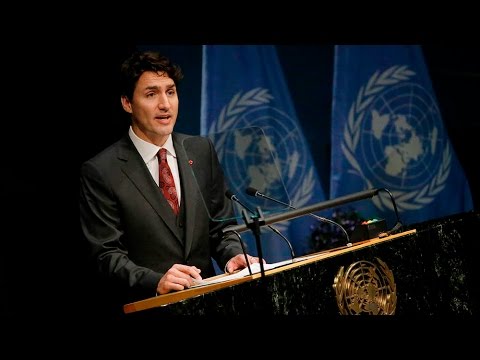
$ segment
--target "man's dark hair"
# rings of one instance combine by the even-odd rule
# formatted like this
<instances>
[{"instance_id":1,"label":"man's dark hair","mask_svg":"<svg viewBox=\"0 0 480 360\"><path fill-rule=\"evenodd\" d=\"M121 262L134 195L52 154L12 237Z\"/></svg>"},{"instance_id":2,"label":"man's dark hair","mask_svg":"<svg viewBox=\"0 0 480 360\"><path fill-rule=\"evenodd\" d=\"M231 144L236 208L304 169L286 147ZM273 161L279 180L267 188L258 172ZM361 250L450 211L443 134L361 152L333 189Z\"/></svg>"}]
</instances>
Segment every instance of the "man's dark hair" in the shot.
<instances>
[{"instance_id":1,"label":"man's dark hair","mask_svg":"<svg viewBox=\"0 0 480 360\"><path fill-rule=\"evenodd\" d=\"M176 86L183 77L183 73L179 65L173 63L170 59L156 51L138 51L133 53L130 57L125 60L121 66L120 77L120 96L127 96L128 99L132 99L134 90L138 80L143 73L147 71L150 71L158 73L166 73L174 82Z\"/></svg>"}]
</instances>

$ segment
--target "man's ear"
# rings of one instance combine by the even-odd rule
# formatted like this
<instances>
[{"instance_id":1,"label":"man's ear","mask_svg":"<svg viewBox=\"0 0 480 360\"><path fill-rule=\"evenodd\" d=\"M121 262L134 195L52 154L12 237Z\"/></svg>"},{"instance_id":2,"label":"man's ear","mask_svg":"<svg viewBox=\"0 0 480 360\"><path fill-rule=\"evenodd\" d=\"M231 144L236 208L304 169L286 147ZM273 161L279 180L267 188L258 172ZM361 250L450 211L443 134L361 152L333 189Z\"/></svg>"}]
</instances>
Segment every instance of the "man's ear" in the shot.
<instances>
[{"instance_id":1,"label":"man's ear","mask_svg":"<svg viewBox=\"0 0 480 360\"><path fill-rule=\"evenodd\" d=\"M132 113L132 108L131 103L127 96L123 95L121 97L121 101L123 109L127 112L130 113Z\"/></svg>"}]
</instances>

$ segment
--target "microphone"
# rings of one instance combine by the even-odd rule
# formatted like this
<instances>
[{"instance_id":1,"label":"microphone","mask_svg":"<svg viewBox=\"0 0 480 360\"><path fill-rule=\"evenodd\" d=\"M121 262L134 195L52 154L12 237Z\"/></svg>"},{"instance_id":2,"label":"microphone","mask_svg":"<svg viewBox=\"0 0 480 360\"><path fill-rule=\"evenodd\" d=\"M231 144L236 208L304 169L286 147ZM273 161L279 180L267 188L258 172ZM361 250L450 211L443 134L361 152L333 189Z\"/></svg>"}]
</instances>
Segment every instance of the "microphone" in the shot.
<instances>
[{"instance_id":1,"label":"microphone","mask_svg":"<svg viewBox=\"0 0 480 360\"><path fill-rule=\"evenodd\" d=\"M290 209L297 210L297 209L289 204L261 193L256 189L252 187L249 187L245 190L248 195L255 197L261 197L285 206L289 207ZM347 246L349 247L353 245L352 244L350 240L349 236L345 228L340 224L334 221L317 215L312 213L308 213L307 215L309 215L320 221L327 222L334 225L339 227L344 233L346 237L347 241L346 247Z\"/></svg>"},{"instance_id":2,"label":"microphone","mask_svg":"<svg viewBox=\"0 0 480 360\"><path fill-rule=\"evenodd\" d=\"M239 200L237 196L229 190L225 191L225 196L231 200L236 202L237 203L242 207L251 213L255 215L255 212L249 208L249 207ZM289 247L290 252L292 260L292 262L295 257L295 256L293 248L290 242L279 230L274 227L270 225L267 225L270 229L278 235L286 242Z\"/></svg>"},{"instance_id":3,"label":"microphone","mask_svg":"<svg viewBox=\"0 0 480 360\"><path fill-rule=\"evenodd\" d=\"M306 206L302 208L288 211L267 217L263 219L263 225L273 224L282 221L290 220L310 213L333 207L348 203L365 199L378 195L379 189L369 189L363 191L339 197L335 199L329 200ZM222 229L221 232L224 233L234 230L238 232L242 232L248 230L249 227L245 224L240 224L238 225L231 225ZM316 216L311 214L311 216L317 217Z\"/></svg>"},{"instance_id":4,"label":"microphone","mask_svg":"<svg viewBox=\"0 0 480 360\"><path fill-rule=\"evenodd\" d=\"M252 273L249 260L247 254L244 244L240 235L238 232L232 229L225 229L224 234L230 232L236 235L240 243L242 250L247 266L250 276ZM228 190L227 191L228 193Z\"/></svg>"}]
</instances>

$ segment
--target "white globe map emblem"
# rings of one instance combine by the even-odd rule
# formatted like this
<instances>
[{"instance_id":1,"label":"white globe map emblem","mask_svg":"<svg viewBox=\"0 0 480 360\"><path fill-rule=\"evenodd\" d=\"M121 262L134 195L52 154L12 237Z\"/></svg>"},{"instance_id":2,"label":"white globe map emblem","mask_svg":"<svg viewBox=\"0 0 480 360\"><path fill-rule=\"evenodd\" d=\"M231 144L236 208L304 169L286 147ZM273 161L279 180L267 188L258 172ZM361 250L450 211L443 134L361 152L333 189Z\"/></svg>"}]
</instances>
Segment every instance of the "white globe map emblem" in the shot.
<instances>
[{"instance_id":1,"label":"white globe map emblem","mask_svg":"<svg viewBox=\"0 0 480 360\"><path fill-rule=\"evenodd\" d=\"M307 167L307 155L302 134L295 121L291 116L270 104L273 98L266 89L256 88L243 93L238 93L224 108L219 118L209 129L209 136L213 136L213 140L221 163L232 191L240 195L245 193L246 187L252 187L275 198L287 203L295 203L297 207L306 204L312 196L311 189L314 183L312 167ZM286 207L267 200L260 204L261 208L266 210ZM248 197L242 200L248 202L252 201Z\"/></svg>"},{"instance_id":2,"label":"white globe map emblem","mask_svg":"<svg viewBox=\"0 0 480 360\"><path fill-rule=\"evenodd\" d=\"M359 147L360 155L365 166L365 175L376 183L382 184L389 189L401 188L405 190L412 190L425 185L435 174L441 162L441 156L437 156L437 152L444 148L444 142L443 129L438 127L439 122L439 111L435 101L428 92L417 84L403 83L389 88L377 97L367 109L365 119L362 124L361 135L362 140Z\"/></svg>"},{"instance_id":3,"label":"white globe map emblem","mask_svg":"<svg viewBox=\"0 0 480 360\"><path fill-rule=\"evenodd\" d=\"M370 77L365 86L361 87L350 109L347 122L343 133L342 152L351 167L348 171L361 177L364 183L364 188L387 188L392 191L399 211L419 209L434 201L436 196L445 188L446 181L450 173L452 154L443 127L436 101L432 94L419 84L409 81L416 74L405 66L395 65L381 72L377 71ZM392 205L388 196L382 193L372 199L375 206L381 210L385 207L392 209Z\"/></svg>"}]
</instances>

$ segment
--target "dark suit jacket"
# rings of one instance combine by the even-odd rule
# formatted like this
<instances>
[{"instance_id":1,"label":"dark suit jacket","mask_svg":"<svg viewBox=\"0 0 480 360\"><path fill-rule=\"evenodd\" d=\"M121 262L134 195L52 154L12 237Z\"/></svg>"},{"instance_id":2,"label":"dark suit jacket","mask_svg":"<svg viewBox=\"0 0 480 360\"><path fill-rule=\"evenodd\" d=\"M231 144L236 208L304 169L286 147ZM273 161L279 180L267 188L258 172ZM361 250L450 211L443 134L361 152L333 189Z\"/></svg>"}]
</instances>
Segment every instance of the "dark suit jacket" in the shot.
<instances>
[{"instance_id":1,"label":"dark suit jacket","mask_svg":"<svg viewBox=\"0 0 480 360\"><path fill-rule=\"evenodd\" d=\"M207 138L173 133L173 143L176 151L182 189L180 216L176 218L128 135L83 164L81 168L80 213L82 235L90 245L96 268L111 282L115 282L129 292L128 301L154 296L158 282L165 272L175 263L194 265L200 269L203 278L215 275L211 256L222 269L231 257L243 251L237 237L221 237L218 232L227 222L210 221L216 219L233 218L232 204L225 196L225 185L223 173L213 146Z\"/></svg>"}]
</instances>

